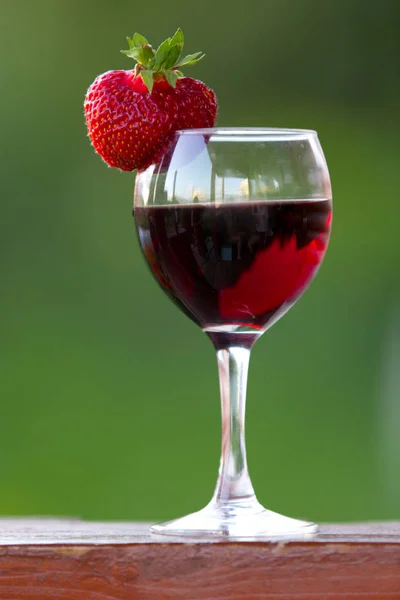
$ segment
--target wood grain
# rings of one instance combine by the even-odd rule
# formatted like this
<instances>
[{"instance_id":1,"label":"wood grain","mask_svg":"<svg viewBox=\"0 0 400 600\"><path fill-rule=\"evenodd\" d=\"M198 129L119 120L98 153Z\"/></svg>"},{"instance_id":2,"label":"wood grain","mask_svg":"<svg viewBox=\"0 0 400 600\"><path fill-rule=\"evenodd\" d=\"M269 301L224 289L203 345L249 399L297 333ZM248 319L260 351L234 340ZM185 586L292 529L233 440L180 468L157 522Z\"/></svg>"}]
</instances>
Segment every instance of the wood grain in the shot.
<instances>
[{"instance_id":1,"label":"wood grain","mask_svg":"<svg viewBox=\"0 0 400 600\"><path fill-rule=\"evenodd\" d=\"M221 539L205 542L150 536L144 524L86 524L75 521L23 521L13 522L0 520L0 600L261 600L335 600L400 599L400 523L360 525L324 526L314 539L306 541L290 540L234 542Z\"/></svg>"}]
</instances>

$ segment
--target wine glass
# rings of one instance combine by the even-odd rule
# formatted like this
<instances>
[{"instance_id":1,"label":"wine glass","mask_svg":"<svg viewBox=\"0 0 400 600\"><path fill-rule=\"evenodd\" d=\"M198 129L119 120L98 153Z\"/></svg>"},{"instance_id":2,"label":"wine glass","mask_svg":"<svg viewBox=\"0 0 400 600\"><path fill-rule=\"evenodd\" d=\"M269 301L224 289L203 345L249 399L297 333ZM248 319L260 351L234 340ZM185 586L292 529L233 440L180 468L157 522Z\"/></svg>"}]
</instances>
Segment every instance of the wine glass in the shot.
<instances>
[{"instance_id":1,"label":"wine glass","mask_svg":"<svg viewBox=\"0 0 400 600\"><path fill-rule=\"evenodd\" d=\"M152 532L160 534L243 538L308 535L318 530L315 524L286 517L264 508L256 498L247 468L244 428L247 373L251 348L258 338L292 306L314 277L324 257L329 239L332 210L330 180L327 166L316 132L307 130L252 128L214 128L178 131L156 162L137 174L134 201L134 212L137 231L143 253L156 280L171 300L209 336L216 350L219 370L222 411L222 450L218 479L213 497L204 509L176 520L152 526Z\"/></svg>"}]
</instances>

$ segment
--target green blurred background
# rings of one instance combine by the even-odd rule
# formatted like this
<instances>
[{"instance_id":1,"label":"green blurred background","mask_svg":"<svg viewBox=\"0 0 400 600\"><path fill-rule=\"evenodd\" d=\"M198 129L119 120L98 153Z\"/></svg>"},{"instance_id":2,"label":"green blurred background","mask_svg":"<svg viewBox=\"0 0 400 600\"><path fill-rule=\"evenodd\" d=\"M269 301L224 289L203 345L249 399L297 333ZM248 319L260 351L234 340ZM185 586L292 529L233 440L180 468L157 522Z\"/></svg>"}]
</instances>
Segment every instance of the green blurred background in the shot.
<instances>
[{"instance_id":1,"label":"green blurred background","mask_svg":"<svg viewBox=\"0 0 400 600\"><path fill-rule=\"evenodd\" d=\"M216 478L220 445L220 421L216 361L207 338L166 299L153 281L140 255L131 217L134 175L106 168L93 151L86 137L82 106L85 90L98 73L114 68L130 68L129 60L119 53L127 36L138 30L156 44L182 26L188 52L204 50L208 58L186 73L204 80L218 93L220 126L279 126L317 129L330 167L334 196L334 227L329 251L319 275L305 296L255 347L250 368L247 431L250 468L259 499L274 510L319 521L400 518L400 249L398 185L399 172L400 8L399 0L271 0L176 2L155 1L143 7L132 1L76 0L0 0L0 188L1 192L0 365L0 515L56 514L98 519L165 519L200 508L210 499Z\"/></svg>"}]
</instances>

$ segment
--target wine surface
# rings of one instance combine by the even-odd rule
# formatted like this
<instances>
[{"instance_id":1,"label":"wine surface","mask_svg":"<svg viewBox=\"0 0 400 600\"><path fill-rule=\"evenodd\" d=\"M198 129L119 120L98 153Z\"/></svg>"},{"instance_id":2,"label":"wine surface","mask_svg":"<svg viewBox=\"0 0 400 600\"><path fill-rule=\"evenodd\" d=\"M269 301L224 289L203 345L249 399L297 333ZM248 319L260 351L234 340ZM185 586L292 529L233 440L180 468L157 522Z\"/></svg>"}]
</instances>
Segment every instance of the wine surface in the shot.
<instances>
[{"instance_id":1,"label":"wine surface","mask_svg":"<svg viewBox=\"0 0 400 600\"><path fill-rule=\"evenodd\" d=\"M297 200L280 202L250 202L168 205L135 208L136 227L143 252L154 276L166 293L183 311L206 331L236 331L242 328L261 332L278 319L297 299L312 279L323 259L329 238L331 217L331 200Z\"/></svg>"}]
</instances>

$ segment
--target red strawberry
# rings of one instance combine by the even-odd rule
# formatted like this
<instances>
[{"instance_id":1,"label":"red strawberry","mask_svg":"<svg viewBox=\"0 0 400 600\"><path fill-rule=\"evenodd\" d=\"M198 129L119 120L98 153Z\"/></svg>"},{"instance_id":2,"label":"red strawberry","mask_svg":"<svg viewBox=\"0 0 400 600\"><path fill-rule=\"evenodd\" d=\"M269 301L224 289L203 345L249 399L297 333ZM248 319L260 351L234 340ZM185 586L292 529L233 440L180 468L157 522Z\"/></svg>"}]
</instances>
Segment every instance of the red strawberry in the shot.
<instances>
[{"instance_id":1,"label":"red strawberry","mask_svg":"<svg viewBox=\"0 0 400 600\"><path fill-rule=\"evenodd\" d=\"M180 69L198 62L204 56L200 52L181 58L184 39L182 31L178 29L174 36L163 42L155 52L144 36L136 33L132 39L127 38L130 48L123 52L138 62L135 68L129 71L109 71L97 77L86 93L84 108L89 136L95 149L108 165L127 171L145 168L154 161L172 134L179 129L212 127L215 123L217 112L217 101L215 93L202 82L182 75Z\"/></svg>"}]
</instances>

